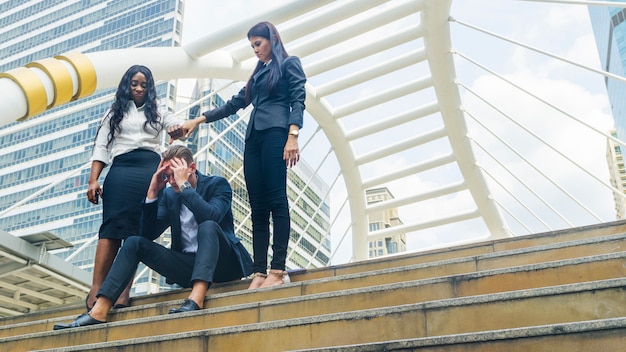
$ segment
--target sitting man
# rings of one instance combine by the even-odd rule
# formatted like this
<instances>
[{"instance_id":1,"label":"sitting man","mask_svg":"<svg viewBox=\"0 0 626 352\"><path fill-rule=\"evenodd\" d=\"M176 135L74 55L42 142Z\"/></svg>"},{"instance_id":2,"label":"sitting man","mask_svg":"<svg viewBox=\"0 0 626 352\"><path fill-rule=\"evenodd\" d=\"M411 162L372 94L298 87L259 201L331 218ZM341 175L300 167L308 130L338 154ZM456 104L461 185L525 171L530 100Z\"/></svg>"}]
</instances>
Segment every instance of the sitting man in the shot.
<instances>
[{"instance_id":1,"label":"sitting man","mask_svg":"<svg viewBox=\"0 0 626 352\"><path fill-rule=\"evenodd\" d=\"M55 324L54 330L106 323L108 313L128 282L132 279L139 261L166 277L168 283L175 283L183 287L192 287L190 294L179 308L170 309L169 314L201 309L207 292L212 282L224 282L240 279L252 273L252 259L239 238L235 237L231 204L233 191L225 178L214 176L206 176L197 171L192 152L185 146L173 145L163 154L163 158L151 181L144 204L141 222L141 236L131 236L124 243L110 271L97 295L97 300L90 312L81 315L70 324ZM171 225L172 248L168 249L152 241ZM165 188L168 181L172 187Z\"/></svg>"}]
</instances>

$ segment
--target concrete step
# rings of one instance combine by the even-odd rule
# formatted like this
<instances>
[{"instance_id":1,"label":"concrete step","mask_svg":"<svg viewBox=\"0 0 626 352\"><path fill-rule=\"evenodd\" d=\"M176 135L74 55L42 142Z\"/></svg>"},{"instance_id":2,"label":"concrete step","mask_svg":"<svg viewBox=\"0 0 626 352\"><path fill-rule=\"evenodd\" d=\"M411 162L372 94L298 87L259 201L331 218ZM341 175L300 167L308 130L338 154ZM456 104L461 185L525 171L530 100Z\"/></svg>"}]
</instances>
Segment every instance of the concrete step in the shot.
<instances>
[{"instance_id":1,"label":"concrete step","mask_svg":"<svg viewBox=\"0 0 626 352\"><path fill-rule=\"evenodd\" d=\"M613 318L561 324L552 324L532 327L495 330L483 332L389 341L378 343L360 344L322 348L293 350L290 352L366 352L397 351L408 352L412 351L461 352L475 351L488 352L525 352L586 351L623 351L626 344L626 318Z\"/></svg>"},{"instance_id":2,"label":"concrete step","mask_svg":"<svg viewBox=\"0 0 626 352\"><path fill-rule=\"evenodd\" d=\"M86 309L84 303L73 303L30 313L11 317L6 317L0 318L0 329L5 326L27 322L35 320L42 320L71 315L78 315L84 313ZM182 300L188 296L188 290L182 289L174 289L174 290L151 294L131 297L131 305L136 307L145 304L175 300ZM248 287L250 280L241 280L236 282L220 283L212 285L210 293L230 292L240 290L244 290Z\"/></svg>"},{"instance_id":3,"label":"concrete step","mask_svg":"<svg viewBox=\"0 0 626 352\"><path fill-rule=\"evenodd\" d=\"M517 237L483 241L454 246L407 254L368 260L369 261L351 263L312 270L307 274L311 275L319 272L323 273L331 268L338 275L363 272L394 266L401 266L467 257L535 247L582 240L591 240L595 238L615 235L626 234L626 219L613 222L542 233Z\"/></svg>"},{"instance_id":4,"label":"concrete step","mask_svg":"<svg viewBox=\"0 0 626 352\"><path fill-rule=\"evenodd\" d=\"M286 298L207 309L185 315L167 315L166 311L170 306L163 304L143 308L162 311L161 315L151 316L143 318L123 320L95 327L90 327L79 329L86 332L76 342L87 343L99 341L100 334L93 330L107 330L106 336L109 341L134 337L146 337L153 333L152 326L158 326L158 331L163 334L283 320L327 314L373 309L447 299L477 296L554 285L603 280L608 276L620 278L626 276L626 252L617 253L502 269L497 269L469 274L442 277L330 292L297 296ZM46 321L18 324L4 330L4 332L17 338L2 338L0 342L17 350L20 343L19 335L33 343L46 340L53 325L63 319L51 319ZM294 283L283 289L295 289L304 283ZM68 316L65 321L74 319ZM39 334L32 333L39 330Z\"/></svg>"},{"instance_id":5,"label":"concrete step","mask_svg":"<svg viewBox=\"0 0 626 352\"><path fill-rule=\"evenodd\" d=\"M303 294L335 291L358 287L363 287L387 283L429 278L475 272L484 270L514 267L520 265L555 261L599 254L620 252L626 250L626 235L621 234L595 238L543 245L529 248L516 249L452 259L416 264L365 271L347 275L340 275L313 280L308 280L309 284L303 287Z\"/></svg>"},{"instance_id":6,"label":"concrete step","mask_svg":"<svg viewBox=\"0 0 626 352\"><path fill-rule=\"evenodd\" d=\"M567 285L441 300L388 307L240 325L218 328L211 328L187 332L112 341L107 340L110 330L87 327L80 332L64 333L53 332L47 341L54 341L59 346L71 346L90 330L101 330L94 333L101 342L46 350L46 346L31 339L25 339L26 349L38 348L48 351L101 351L113 349L129 351L179 350L183 347L188 350L231 351L246 351L253 345L255 351L282 351L306 348L315 349L340 345L376 343L398 340L431 337L448 337L452 335L493 332L507 330L599 320L617 319L621 320L626 317L626 308L623 304L625 296L623 288L626 283L626 279L612 279L579 284ZM165 322L159 322L154 329L159 331ZM188 313L188 318L197 313Z\"/></svg>"}]
</instances>

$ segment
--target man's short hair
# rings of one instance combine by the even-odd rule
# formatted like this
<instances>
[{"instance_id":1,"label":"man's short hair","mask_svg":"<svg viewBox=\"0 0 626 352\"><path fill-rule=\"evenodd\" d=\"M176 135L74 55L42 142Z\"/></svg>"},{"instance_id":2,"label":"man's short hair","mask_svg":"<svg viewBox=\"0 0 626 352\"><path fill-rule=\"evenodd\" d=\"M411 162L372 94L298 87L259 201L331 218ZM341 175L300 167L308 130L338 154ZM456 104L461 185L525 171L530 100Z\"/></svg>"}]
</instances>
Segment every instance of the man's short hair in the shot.
<instances>
[{"instance_id":1,"label":"man's short hair","mask_svg":"<svg viewBox=\"0 0 626 352\"><path fill-rule=\"evenodd\" d=\"M170 160L174 158L178 158L183 159L189 164L194 162L193 154L191 150L186 146L177 144L178 145L173 145L168 148L162 155L164 160Z\"/></svg>"}]
</instances>

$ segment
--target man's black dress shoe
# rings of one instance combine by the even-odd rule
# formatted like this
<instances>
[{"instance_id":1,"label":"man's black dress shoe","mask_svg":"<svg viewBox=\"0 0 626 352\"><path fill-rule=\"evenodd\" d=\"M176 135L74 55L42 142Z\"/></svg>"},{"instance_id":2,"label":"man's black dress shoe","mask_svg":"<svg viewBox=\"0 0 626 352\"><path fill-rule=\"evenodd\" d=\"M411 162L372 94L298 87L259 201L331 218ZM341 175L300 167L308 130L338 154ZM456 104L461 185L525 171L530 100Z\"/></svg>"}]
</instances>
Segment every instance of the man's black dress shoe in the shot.
<instances>
[{"instance_id":1,"label":"man's black dress shoe","mask_svg":"<svg viewBox=\"0 0 626 352\"><path fill-rule=\"evenodd\" d=\"M169 314L188 312L198 310L200 310L200 308L197 304L197 303L190 299L185 299L181 306L178 308L174 308L169 310Z\"/></svg>"},{"instance_id":2,"label":"man's black dress shoe","mask_svg":"<svg viewBox=\"0 0 626 352\"><path fill-rule=\"evenodd\" d=\"M52 330L58 330L86 326L106 323L106 321L100 321L93 318L87 313L79 316L71 323L67 324L55 324Z\"/></svg>"}]
</instances>

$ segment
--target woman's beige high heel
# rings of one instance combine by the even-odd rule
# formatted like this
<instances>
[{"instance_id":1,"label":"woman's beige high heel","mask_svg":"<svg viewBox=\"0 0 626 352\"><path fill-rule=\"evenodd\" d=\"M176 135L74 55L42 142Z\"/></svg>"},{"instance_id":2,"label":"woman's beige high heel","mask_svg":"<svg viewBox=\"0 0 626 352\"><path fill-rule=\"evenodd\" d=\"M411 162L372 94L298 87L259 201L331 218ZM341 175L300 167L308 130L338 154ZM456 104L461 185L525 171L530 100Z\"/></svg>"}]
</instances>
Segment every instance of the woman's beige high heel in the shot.
<instances>
[{"instance_id":1,"label":"woman's beige high heel","mask_svg":"<svg viewBox=\"0 0 626 352\"><path fill-rule=\"evenodd\" d=\"M251 289L255 289L261 287L261 286L267 277L267 274L256 272L258 273L254 273L252 280L248 288L249 290Z\"/></svg>"},{"instance_id":2,"label":"woman's beige high heel","mask_svg":"<svg viewBox=\"0 0 626 352\"><path fill-rule=\"evenodd\" d=\"M271 269L268 274L266 280L262 283L261 288L265 287L269 287L283 284L291 282L287 271L281 270Z\"/></svg>"}]
</instances>

